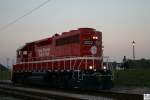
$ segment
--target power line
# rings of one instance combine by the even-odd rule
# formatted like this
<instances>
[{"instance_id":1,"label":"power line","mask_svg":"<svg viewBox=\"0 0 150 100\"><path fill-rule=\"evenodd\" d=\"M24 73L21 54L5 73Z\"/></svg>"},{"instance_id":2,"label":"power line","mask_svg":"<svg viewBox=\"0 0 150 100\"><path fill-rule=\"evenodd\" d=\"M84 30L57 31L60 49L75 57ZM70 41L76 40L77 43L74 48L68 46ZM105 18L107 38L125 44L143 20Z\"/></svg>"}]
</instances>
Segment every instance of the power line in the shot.
<instances>
[{"instance_id":1,"label":"power line","mask_svg":"<svg viewBox=\"0 0 150 100\"><path fill-rule=\"evenodd\" d=\"M2 31L6 29L17 22L18 21L27 16L31 14L35 11L37 10L52 0L46 0L46 1L34 8L28 12L23 15L12 21L0 28L0 31Z\"/></svg>"}]
</instances>

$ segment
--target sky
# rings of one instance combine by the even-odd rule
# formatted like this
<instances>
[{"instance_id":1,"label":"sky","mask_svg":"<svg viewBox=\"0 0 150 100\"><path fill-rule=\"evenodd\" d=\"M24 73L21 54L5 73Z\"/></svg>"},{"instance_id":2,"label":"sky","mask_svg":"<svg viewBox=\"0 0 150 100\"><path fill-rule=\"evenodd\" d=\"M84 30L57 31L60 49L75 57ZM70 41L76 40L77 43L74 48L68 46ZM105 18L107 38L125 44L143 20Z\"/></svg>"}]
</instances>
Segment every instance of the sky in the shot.
<instances>
[{"instance_id":1,"label":"sky","mask_svg":"<svg viewBox=\"0 0 150 100\"><path fill-rule=\"evenodd\" d=\"M19 20L15 23L3 30L0 29L0 63L5 64L8 62L5 60L9 58L9 63L13 63L16 55L16 49L17 49L26 43L29 42L49 37L53 36L53 34L67 31L72 30L83 27L90 27L102 32L103 37L104 53L105 56L109 56L110 61L116 61L121 62L125 55L128 59L132 59L132 41L135 40L135 55L136 59L147 58L145 59L150 59L150 44L149 46L150 40L150 0L50 0L49 2L40 8L28 15ZM27 13L41 4L47 0L0 0L0 28L4 27L4 26Z\"/></svg>"}]
</instances>

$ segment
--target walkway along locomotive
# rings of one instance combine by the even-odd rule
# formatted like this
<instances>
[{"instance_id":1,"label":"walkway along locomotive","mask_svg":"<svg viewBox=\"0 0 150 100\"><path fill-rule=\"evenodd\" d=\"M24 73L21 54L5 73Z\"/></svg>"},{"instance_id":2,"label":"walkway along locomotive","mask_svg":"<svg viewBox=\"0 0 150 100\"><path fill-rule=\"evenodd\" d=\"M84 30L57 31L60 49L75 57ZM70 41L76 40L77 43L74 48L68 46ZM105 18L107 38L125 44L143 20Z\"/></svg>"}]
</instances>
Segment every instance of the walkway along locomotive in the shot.
<instances>
[{"instance_id":1,"label":"walkway along locomotive","mask_svg":"<svg viewBox=\"0 0 150 100\"><path fill-rule=\"evenodd\" d=\"M102 32L96 31L95 29L91 28L79 28L79 29L61 33L61 35L57 34L51 37L44 39L28 43L27 43L22 47L17 50L17 56L16 63L13 67L12 80L13 83L28 84L33 84L44 85L53 87L68 88L76 88L92 90L99 89L111 88L112 84L111 76L111 72L107 70L103 69L102 60Z\"/></svg>"}]
</instances>

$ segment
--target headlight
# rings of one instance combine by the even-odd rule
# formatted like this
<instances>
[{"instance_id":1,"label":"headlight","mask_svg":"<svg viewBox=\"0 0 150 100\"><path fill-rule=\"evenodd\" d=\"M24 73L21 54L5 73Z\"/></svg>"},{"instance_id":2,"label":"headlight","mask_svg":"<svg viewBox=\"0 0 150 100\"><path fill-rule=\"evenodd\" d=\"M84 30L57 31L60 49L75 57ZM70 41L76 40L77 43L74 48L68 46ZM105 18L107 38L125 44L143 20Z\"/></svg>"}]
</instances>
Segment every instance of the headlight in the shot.
<instances>
[{"instance_id":1,"label":"headlight","mask_svg":"<svg viewBox=\"0 0 150 100\"><path fill-rule=\"evenodd\" d=\"M103 66L103 69L106 70L106 66Z\"/></svg>"},{"instance_id":2,"label":"headlight","mask_svg":"<svg viewBox=\"0 0 150 100\"><path fill-rule=\"evenodd\" d=\"M94 39L92 40L97 40L99 38L96 36L91 37Z\"/></svg>"},{"instance_id":3,"label":"headlight","mask_svg":"<svg viewBox=\"0 0 150 100\"><path fill-rule=\"evenodd\" d=\"M92 69L94 68L91 66L89 66L90 71Z\"/></svg>"}]
</instances>

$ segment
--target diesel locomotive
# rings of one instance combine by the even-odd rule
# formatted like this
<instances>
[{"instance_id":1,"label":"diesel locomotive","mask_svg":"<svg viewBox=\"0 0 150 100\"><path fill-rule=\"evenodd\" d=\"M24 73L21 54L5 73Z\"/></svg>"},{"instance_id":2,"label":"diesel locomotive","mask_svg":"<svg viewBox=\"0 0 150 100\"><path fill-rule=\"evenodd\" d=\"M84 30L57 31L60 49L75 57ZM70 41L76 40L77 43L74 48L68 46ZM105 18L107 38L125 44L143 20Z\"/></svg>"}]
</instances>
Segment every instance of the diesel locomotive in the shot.
<instances>
[{"instance_id":1,"label":"diesel locomotive","mask_svg":"<svg viewBox=\"0 0 150 100\"><path fill-rule=\"evenodd\" d=\"M13 65L12 80L13 83L26 84L34 84L43 85L51 87L64 88L75 88L87 90L106 89L108 89L112 87L112 76L111 71L107 70L108 69L103 68L103 64L102 37L102 32L95 30L97 29L89 28L79 28L79 29L61 33L59 34L54 34L53 36L43 39L27 43L16 51L16 63L17 64Z\"/></svg>"}]
</instances>

